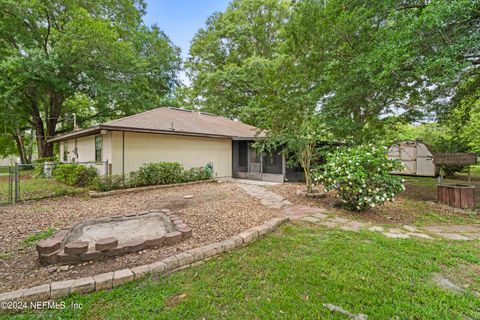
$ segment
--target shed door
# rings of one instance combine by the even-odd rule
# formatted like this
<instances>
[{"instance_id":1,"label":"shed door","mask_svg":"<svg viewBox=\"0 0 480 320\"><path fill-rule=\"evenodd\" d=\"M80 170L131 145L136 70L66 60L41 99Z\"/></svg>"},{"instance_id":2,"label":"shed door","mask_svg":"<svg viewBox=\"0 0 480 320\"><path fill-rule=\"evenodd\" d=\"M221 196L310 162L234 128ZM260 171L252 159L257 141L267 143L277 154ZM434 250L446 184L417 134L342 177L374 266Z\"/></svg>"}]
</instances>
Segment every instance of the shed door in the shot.
<instances>
[{"instance_id":1,"label":"shed door","mask_svg":"<svg viewBox=\"0 0 480 320\"><path fill-rule=\"evenodd\" d=\"M417 160L417 169L416 174L420 176L435 176L435 164L433 164L433 158L431 157L418 157Z\"/></svg>"}]
</instances>

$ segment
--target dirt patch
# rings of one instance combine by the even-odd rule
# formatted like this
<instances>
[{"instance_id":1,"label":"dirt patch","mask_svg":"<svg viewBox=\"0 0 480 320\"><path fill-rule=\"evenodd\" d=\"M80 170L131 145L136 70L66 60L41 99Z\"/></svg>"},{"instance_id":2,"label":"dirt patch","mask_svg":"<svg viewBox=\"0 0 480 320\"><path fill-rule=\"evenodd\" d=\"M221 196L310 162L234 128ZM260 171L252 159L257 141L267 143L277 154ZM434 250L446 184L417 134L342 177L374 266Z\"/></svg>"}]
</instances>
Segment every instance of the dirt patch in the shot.
<instances>
[{"instance_id":1,"label":"dirt patch","mask_svg":"<svg viewBox=\"0 0 480 320\"><path fill-rule=\"evenodd\" d=\"M85 197L65 197L43 200L0 208L0 252L8 253L7 259L0 260L0 292L7 291L53 281L82 277L125 268L130 268L160 260L170 255L209 243L224 240L247 229L258 225L278 214L277 210L264 207L259 201L244 193L237 185L230 183L209 183L205 184L185 186L147 191L139 193L92 199ZM177 211L178 216L193 230L193 237L178 244L155 249L150 249L102 261L80 264L69 268L63 267L41 266L34 246L20 251L20 242L31 235L46 230L51 227L59 229L73 223L77 223L87 219L132 213L161 208L166 208ZM184 195L193 195L193 199L184 199Z\"/></svg>"},{"instance_id":2,"label":"dirt patch","mask_svg":"<svg viewBox=\"0 0 480 320\"><path fill-rule=\"evenodd\" d=\"M441 266L442 274L446 275L450 279L455 283L465 289L470 289L474 291L480 298L480 264L476 263L465 263L460 265L452 266Z\"/></svg>"},{"instance_id":3,"label":"dirt patch","mask_svg":"<svg viewBox=\"0 0 480 320\"><path fill-rule=\"evenodd\" d=\"M471 224L480 223L480 217L463 213L457 213L450 209L446 209L444 206L431 202L436 200L436 189L432 187L422 187L406 184L406 190L396 198L395 202L389 202L382 206L375 207L363 212L354 212L340 208L340 203L334 192L329 192L325 198L309 198L297 195L297 190L304 188L304 184L298 183L289 183L267 187L272 191L281 195L294 204L325 208L331 213L345 218L380 224L395 224L434 225L451 223L460 224Z\"/></svg>"}]
</instances>

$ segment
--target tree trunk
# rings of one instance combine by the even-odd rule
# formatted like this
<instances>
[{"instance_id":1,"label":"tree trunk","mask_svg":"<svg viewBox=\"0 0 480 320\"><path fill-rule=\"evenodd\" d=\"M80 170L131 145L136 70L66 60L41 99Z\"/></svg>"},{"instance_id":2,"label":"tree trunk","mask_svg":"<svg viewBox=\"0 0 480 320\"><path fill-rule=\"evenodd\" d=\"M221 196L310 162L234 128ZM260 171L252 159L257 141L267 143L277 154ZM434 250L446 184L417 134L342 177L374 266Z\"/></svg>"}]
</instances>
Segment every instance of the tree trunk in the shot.
<instances>
[{"instance_id":1,"label":"tree trunk","mask_svg":"<svg viewBox=\"0 0 480 320\"><path fill-rule=\"evenodd\" d=\"M33 130L30 130L30 137L28 149L26 149L26 155L27 161L28 163L32 163L33 155L33 144L34 134Z\"/></svg>"},{"instance_id":2,"label":"tree trunk","mask_svg":"<svg viewBox=\"0 0 480 320\"><path fill-rule=\"evenodd\" d=\"M310 170L311 170L312 152L311 147L309 144L302 153L301 159L302 159L301 164L304 170L305 181L306 183L307 193L312 193L313 191L313 183Z\"/></svg>"},{"instance_id":3,"label":"tree trunk","mask_svg":"<svg viewBox=\"0 0 480 320\"><path fill-rule=\"evenodd\" d=\"M45 121L41 118L39 107L37 102L32 102L32 118L36 133L36 137L38 153L39 158L48 157L53 157L53 143L47 141L56 135L56 128L59 116L62 108L63 100L62 96L51 92L49 96L49 101L45 116Z\"/></svg>"},{"instance_id":4,"label":"tree trunk","mask_svg":"<svg viewBox=\"0 0 480 320\"><path fill-rule=\"evenodd\" d=\"M38 104L36 101L32 101L32 122L35 130L37 146L38 156L40 158L44 157L45 151L44 153L44 148L45 134L43 120L41 117L39 109Z\"/></svg>"},{"instance_id":5,"label":"tree trunk","mask_svg":"<svg viewBox=\"0 0 480 320\"><path fill-rule=\"evenodd\" d=\"M24 140L19 129L17 129L19 128L15 129L15 133L13 135L16 145L20 159L20 163L23 164L27 163L27 158L25 150Z\"/></svg>"}]
</instances>

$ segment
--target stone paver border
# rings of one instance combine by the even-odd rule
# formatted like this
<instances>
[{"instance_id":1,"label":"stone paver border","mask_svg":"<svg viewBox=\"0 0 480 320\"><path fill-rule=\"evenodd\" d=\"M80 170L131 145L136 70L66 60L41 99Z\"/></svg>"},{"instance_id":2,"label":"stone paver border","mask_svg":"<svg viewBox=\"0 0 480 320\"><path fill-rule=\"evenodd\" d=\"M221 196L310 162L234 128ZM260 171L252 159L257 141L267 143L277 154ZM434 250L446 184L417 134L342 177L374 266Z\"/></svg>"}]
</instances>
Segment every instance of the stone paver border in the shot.
<instances>
[{"instance_id":1,"label":"stone paver border","mask_svg":"<svg viewBox=\"0 0 480 320\"><path fill-rule=\"evenodd\" d=\"M471 240L480 239L480 225L457 225L443 226L417 227L406 225L396 228L387 228L367 222L346 219L325 213L311 213L311 210L317 209L323 212L321 208L313 208L309 211L308 207L300 206L296 206L283 209L284 215L289 216L293 219L317 225L322 225L328 228L338 228L345 231L350 231L357 232L364 230L381 233L386 237L400 239L417 238L429 240L433 240L439 238L450 240Z\"/></svg>"},{"instance_id":2,"label":"stone paver border","mask_svg":"<svg viewBox=\"0 0 480 320\"><path fill-rule=\"evenodd\" d=\"M92 198L97 198L115 195L119 195L139 192L151 190L161 189L182 186L194 185L198 184L218 182L214 179L210 179L208 180L204 180L188 182L171 184L161 185L157 185L141 187L129 188L102 192L92 191L89 192L89 196Z\"/></svg>"},{"instance_id":3,"label":"stone paver border","mask_svg":"<svg viewBox=\"0 0 480 320\"><path fill-rule=\"evenodd\" d=\"M278 217L269 220L261 225L244 231L223 241L210 244L183 252L153 263L132 268L125 269L72 280L57 281L29 288L21 289L14 291L0 293L0 304L2 308L0 312L14 312L20 309L7 308L9 302L24 303L55 300L65 297L72 293L79 293L83 294L95 291L106 290L143 277L150 273L161 274L165 274L173 272L201 262L219 254L241 247L245 246L266 234L275 231L281 225L289 221L288 217Z\"/></svg>"},{"instance_id":4,"label":"stone paver border","mask_svg":"<svg viewBox=\"0 0 480 320\"><path fill-rule=\"evenodd\" d=\"M240 188L248 194L260 200L261 204L267 207L275 209L280 209L284 207L293 204L283 197L274 192L267 190L260 185L251 184L247 184L237 183Z\"/></svg>"},{"instance_id":5,"label":"stone paver border","mask_svg":"<svg viewBox=\"0 0 480 320\"><path fill-rule=\"evenodd\" d=\"M175 244L191 237L193 231L180 218L168 209L159 209L155 210L146 211L136 214L130 214L119 216L108 217L91 220L86 220L76 224L71 225L59 231L52 237L40 241L36 247L39 257L40 264L66 264L97 260L101 259L108 256L114 256L143 250L147 247L156 247ZM133 240L120 244L116 238L106 235L106 237L96 241L93 248L89 248L89 242L76 240L68 242L69 236L73 229L80 226L84 226L94 221L103 223L138 217L157 214L156 215L162 214L164 218L169 219L174 227L174 230L164 235L152 238Z\"/></svg>"}]
</instances>

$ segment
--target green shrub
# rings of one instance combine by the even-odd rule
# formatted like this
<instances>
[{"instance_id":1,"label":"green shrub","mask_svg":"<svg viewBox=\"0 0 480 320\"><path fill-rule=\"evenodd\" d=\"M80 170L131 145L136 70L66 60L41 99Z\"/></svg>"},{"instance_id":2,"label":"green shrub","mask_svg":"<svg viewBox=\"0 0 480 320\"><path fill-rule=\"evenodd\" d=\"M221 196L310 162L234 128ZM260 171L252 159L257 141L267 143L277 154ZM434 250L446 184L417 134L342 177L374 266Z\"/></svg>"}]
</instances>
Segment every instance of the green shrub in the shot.
<instances>
[{"instance_id":1,"label":"green shrub","mask_svg":"<svg viewBox=\"0 0 480 320\"><path fill-rule=\"evenodd\" d=\"M55 167L53 173L54 177L58 180L62 182L72 186L85 187L90 185L93 183L94 179L98 177L98 174L96 168L92 166L81 165L77 164L60 164Z\"/></svg>"},{"instance_id":2,"label":"green shrub","mask_svg":"<svg viewBox=\"0 0 480 320\"><path fill-rule=\"evenodd\" d=\"M184 168L180 163L174 162L162 162L158 163L151 163L145 164L141 167L139 169L134 176L134 180L133 184L139 186L157 185L177 183L184 181L183 176Z\"/></svg>"},{"instance_id":3,"label":"green shrub","mask_svg":"<svg viewBox=\"0 0 480 320\"><path fill-rule=\"evenodd\" d=\"M187 182L192 181L207 180L212 178L212 171L207 167L195 167L184 171L183 176L183 181Z\"/></svg>"},{"instance_id":4,"label":"green shrub","mask_svg":"<svg viewBox=\"0 0 480 320\"><path fill-rule=\"evenodd\" d=\"M325 186L326 190L336 190L345 207L351 210L360 211L383 204L386 201L393 201L395 196L400 192L404 190L403 179L397 176L390 175L390 172L400 170L402 166L401 162L397 160L389 160L387 157L387 149L370 145L365 145L349 148L339 148L334 152L327 155L326 164L312 171L315 183L321 183Z\"/></svg>"},{"instance_id":5,"label":"green shrub","mask_svg":"<svg viewBox=\"0 0 480 320\"><path fill-rule=\"evenodd\" d=\"M145 164L137 171L131 172L128 176L116 175L105 177L96 177L91 184L92 189L99 191L109 191L117 189L156 185L160 185L212 179L213 173L213 167L210 163L203 167L198 167L185 170L181 164L176 162L161 162L159 163L151 163Z\"/></svg>"},{"instance_id":6,"label":"green shrub","mask_svg":"<svg viewBox=\"0 0 480 320\"><path fill-rule=\"evenodd\" d=\"M125 176L119 175L114 175L110 176L99 176L94 179L91 185L94 190L99 191L108 191L125 188L130 186L128 183L129 180L124 177Z\"/></svg>"}]
</instances>

